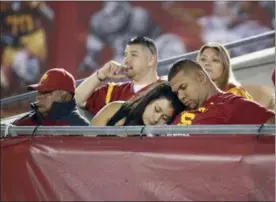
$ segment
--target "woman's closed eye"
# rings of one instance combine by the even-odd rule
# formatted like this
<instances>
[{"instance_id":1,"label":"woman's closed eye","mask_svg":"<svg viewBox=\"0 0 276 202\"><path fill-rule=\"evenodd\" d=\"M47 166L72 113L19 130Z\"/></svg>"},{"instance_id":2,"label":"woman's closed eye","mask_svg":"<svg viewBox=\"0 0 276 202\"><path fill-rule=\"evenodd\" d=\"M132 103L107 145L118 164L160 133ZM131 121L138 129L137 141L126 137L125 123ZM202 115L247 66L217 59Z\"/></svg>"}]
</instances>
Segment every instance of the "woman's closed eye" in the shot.
<instances>
[{"instance_id":1,"label":"woman's closed eye","mask_svg":"<svg viewBox=\"0 0 276 202\"><path fill-rule=\"evenodd\" d=\"M182 84L180 87L181 90L185 90L187 87L187 85Z\"/></svg>"},{"instance_id":2,"label":"woman's closed eye","mask_svg":"<svg viewBox=\"0 0 276 202\"><path fill-rule=\"evenodd\" d=\"M156 106L155 105L155 110L157 113L161 112L161 111L160 107Z\"/></svg>"},{"instance_id":3,"label":"woman's closed eye","mask_svg":"<svg viewBox=\"0 0 276 202\"><path fill-rule=\"evenodd\" d=\"M166 115L164 115L163 114L162 119L167 122L167 120L168 122L170 118L172 118Z\"/></svg>"},{"instance_id":4,"label":"woman's closed eye","mask_svg":"<svg viewBox=\"0 0 276 202\"><path fill-rule=\"evenodd\" d=\"M201 59L200 57L200 61L205 61L206 59L202 57Z\"/></svg>"}]
</instances>

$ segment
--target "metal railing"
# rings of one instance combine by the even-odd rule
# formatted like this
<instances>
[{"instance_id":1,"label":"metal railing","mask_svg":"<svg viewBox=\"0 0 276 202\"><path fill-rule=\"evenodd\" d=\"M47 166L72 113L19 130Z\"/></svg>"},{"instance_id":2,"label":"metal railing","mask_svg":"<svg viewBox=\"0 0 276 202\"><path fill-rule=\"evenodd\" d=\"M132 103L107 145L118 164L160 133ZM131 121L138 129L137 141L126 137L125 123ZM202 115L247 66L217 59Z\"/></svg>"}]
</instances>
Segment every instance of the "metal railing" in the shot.
<instances>
[{"instance_id":1,"label":"metal railing","mask_svg":"<svg viewBox=\"0 0 276 202\"><path fill-rule=\"evenodd\" d=\"M241 46L246 45L273 38L275 38L275 31L276 30L267 32L257 35L249 37L239 40L232 42L231 42L224 44L225 48L229 49L236 48ZM196 51L188 53L178 56L163 60L162 60L158 63L161 65L167 65L172 63L180 59L184 58L191 59L195 58L199 51L199 50Z\"/></svg>"},{"instance_id":2,"label":"metal railing","mask_svg":"<svg viewBox=\"0 0 276 202\"><path fill-rule=\"evenodd\" d=\"M1 137L5 137L8 135L12 136L29 135L84 135L88 136L105 135L130 136L134 135L161 136L174 136L174 134L181 136L196 134L201 134L223 135L221 134L252 135L254 134L259 135L275 135L275 124L268 124L266 125L198 125L176 126L172 125L152 126L21 126L5 125L1 125Z\"/></svg>"},{"instance_id":3,"label":"metal railing","mask_svg":"<svg viewBox=\"0 0 276 202\"><path fill-rule=\"evenodd\" d=\"M240 40L224 44L224 46L228 49L230 49L249 44L269 39L275 38L275 30L273 31L265 32L265 33L257 35ZM19 95L1 99L1 108L3 108L10 104L26 100L33 101L35 100L36 91L32 92L31 92ZM194 52L187 53L182 55L162 60L158 62L158 65L168 65L182 58L192 59L193 58L197 55L198 51L194 51ZM79 79L81 80L77 80L77 85L78 85L85 79ZM164 75L159 75L162 76Z\"/></svg>"}]
</instances>

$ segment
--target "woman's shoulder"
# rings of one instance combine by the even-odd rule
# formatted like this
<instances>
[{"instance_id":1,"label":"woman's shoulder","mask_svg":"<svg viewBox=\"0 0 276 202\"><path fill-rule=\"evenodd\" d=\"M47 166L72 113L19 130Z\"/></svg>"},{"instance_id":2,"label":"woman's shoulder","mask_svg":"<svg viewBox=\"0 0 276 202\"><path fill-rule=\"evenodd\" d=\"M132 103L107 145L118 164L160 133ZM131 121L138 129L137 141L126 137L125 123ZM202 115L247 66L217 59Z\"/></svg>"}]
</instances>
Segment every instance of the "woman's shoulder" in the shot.
<instances>
[{"instance_id":1,"label":"woman's shoulder","mask_svg":"<svg viewBox=\"0 0 276 202\"><path fill-rule=\"evenodd\" d=\"M252 98L252 97L242 86L233 84L234 83L230 83L225 87L225 91L228 92L232 93L238 96L242 96L243 97L251 100Z\"/></svg>"},{"instance_id":2,"label":"woman's shoulder","mask_svg":"<svg viewBox=\"0 0 276 202\"><path fill-rule=\"evenodd\" d=\"M105 109L105 111L109 111L110 113L114 113L118 111L123 105L123 104L127 102L124 101L114 101L109 103L104 107Z\"/></svg>"},{"instance_id":3,"label":"woman's shoulder","mask_svg":"<svg viewBox=\"0 0 276 202\"><path fill-rule=\"evenodd\" d=\"M123 101L115 101L108 104L99 111L91 121L91 125L98 125L102 126L106 125L108 121L121 107L125 102Z\"/></svg>"},{"instance_id":4,"label":"woman's shoulder","mask_svg":"<svg viewBox=\"0 0 276 202\"><path fill-rule=\"evenodd\" d=\"M124 103L127 103L124 101L115 101L110 103L106 106L108 109L106 113L109 113L110 117L109 115L109 119L113 117L113 116L117 116L115 114L120 110ZM124 118L120 120L118 120L115 124L116 126L120 126L124 125L125 121L125 118Z\"/></svg>"},{"instance_id":5,"label":"woman's shoulder","mask_svg":"<svg viewBox=\"0 0 276 202\"><path fill-rule=\"evenodd\" d=\"M107 106L111 108L118 108L122 106L125 102L126 101L114 101L107 104Z\"/></svg>"}]
</instances>

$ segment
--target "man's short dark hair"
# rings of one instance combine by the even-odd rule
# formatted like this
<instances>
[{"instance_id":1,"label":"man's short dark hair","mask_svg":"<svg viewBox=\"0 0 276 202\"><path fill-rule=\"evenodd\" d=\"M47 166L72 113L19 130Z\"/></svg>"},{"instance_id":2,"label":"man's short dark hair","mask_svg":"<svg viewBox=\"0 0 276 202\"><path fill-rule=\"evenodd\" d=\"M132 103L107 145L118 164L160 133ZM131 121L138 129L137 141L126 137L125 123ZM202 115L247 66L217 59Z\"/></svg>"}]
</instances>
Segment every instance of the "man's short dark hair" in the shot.
<instances>
[{"instance_id":1,"label":"man's short dark hair","mask_svg":"<svg viewBox=\"0 0 276 202\"><path fill-rule=\"evenodd\" d=\"M168 74L168 81L169 81L177 74L181 71L186 72L193 71L197 69L199 70L203 70L203 67L202 69L201 65L194 61L186 59L181 59L177 61L171 66L171 67Z\"/></svg>"},{"instance_id":2,"label":"man's short dark hair","mask_svg":"<svg viewBox=\"0 0 276 202\"><path fill-rule=\"evenodd\" d=\"M151 52L152 54L156 55L157 53L157 48L153 40L147 37L139 36L137 37L135 37L128 41L127 45L131 45L138 44L148 48Z\"/></svg>"}]
</instances>

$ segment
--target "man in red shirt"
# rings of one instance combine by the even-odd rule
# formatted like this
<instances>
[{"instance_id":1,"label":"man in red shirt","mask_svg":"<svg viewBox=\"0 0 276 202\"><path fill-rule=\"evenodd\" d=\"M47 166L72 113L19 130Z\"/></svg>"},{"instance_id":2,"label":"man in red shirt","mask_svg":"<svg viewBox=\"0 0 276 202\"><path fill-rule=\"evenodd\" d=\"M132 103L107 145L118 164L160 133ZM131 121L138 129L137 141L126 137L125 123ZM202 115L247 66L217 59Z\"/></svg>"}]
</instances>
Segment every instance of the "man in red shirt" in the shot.
<instances>
[{"instance_id":1,"label":"man in red shirt","mask_svg":"<svg viewBox=\"0 0 276 202\"><path fill-rule=\"evenodd\" d=\"M114 61L109 61L101 68L83 81L76 90L76 101L78 106L86 109L90 112L95 115L102 107L111 102L120 100L125 101L127 100L148 88L160 80L157 74L157 50L156 46L152 40L146 37L135 37L128 42L125 50L124 61L124 65ZM130 81L122 83L109 83L99 88L102 82L108 79L121 79L126 78L130 79Z\"/></svg>"},{"instance_id":2,"label":"man in red shirt","mask_svg":"<svg viewBox=\"0 0 276 202\"><path fill-rule=\"evenodd\" d=\"M183 125L198 124L271 124L275 124L275 113L260 105L255 102L245 99L242 97L229 93L222 92L212 81L204 69L197 63L190 60L182 59L173 64L169 72L168 79L173 91L177 94L179 98L190 110L182 112L174 121L173 124Z\"/></svg>"}]
</instances>

